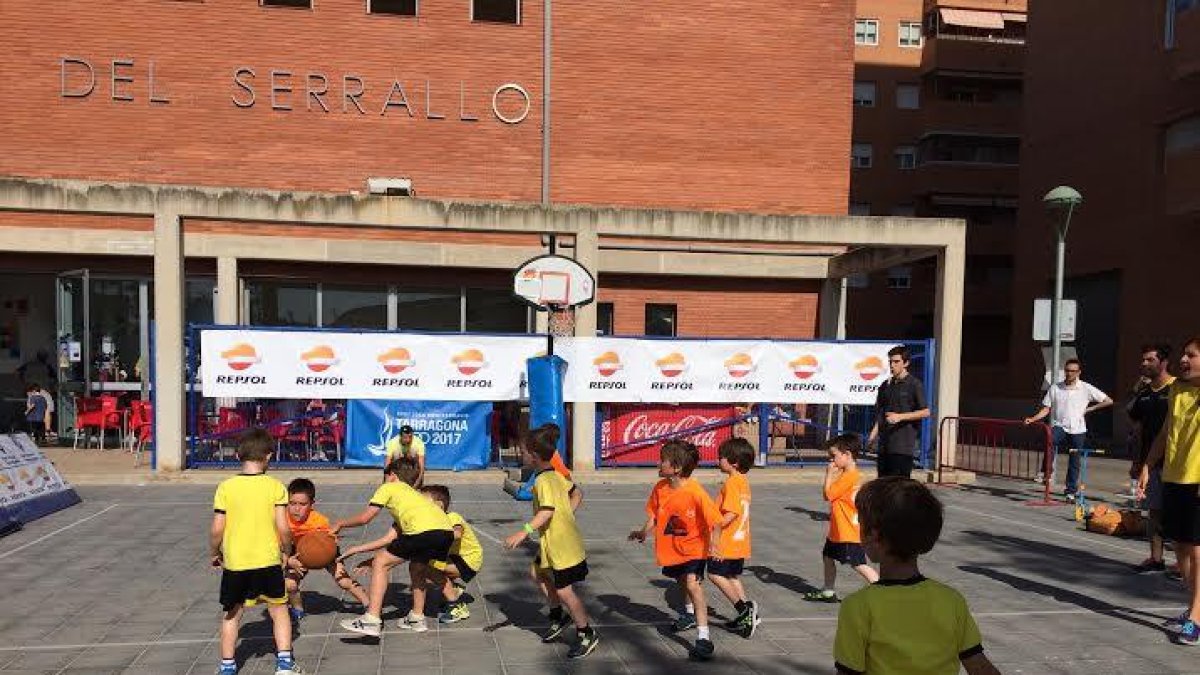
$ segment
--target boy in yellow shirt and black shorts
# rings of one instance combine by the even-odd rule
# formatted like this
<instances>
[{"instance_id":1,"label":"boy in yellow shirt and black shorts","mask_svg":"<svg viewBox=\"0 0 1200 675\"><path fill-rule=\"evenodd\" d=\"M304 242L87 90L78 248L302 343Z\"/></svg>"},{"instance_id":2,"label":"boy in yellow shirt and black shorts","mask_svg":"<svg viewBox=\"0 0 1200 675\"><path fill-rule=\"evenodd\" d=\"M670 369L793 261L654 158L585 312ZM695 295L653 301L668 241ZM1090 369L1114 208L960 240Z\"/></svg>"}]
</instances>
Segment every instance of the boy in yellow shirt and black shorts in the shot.
<instances>
[{"instance_id":1,"label":"boy in yellow shirt and black shorts","mask_svg":"<svg viewBox=\"0 0 1200 675\"><path fill-rule=\"evenodd\" d=\"M275 449L274 441L266 430L254 429L241 436L237 453L242 463L242 473L224 481L218 486L213 500L214 515L210 532L211 565L223 569L220 587L220 602L224 613L220 625L220 675L236 675L235 650L243 608L263 600L271 617L276 648L276 675L300 675L292 654L292 628L288 610L282 561L292 544L286 509L289 496L282 482L266 474L269 459Z\"/></svg>"},{"instance_id":2,"label":"boy in yellow shirt and black shorts","mask_svg":"<svg viewBox=\"0 0 1200 675\"><path fill-rule=\"evenodd\" d=\"M367 525L381 510L387 510L393 518L398 535L383 549L377 550L371 565L372 580L369 590L369 604L362 616L342 621L341 626L346 630L372 637L379 637L382 627L381 613L391 568L408 561L411 580L412 607L408 615L398 621L400 629L419 633L427 631L424 611L431 561L446 560L454 541L453 528L448 516L438 505L412 487L421 474L415 459L403 457L392 461L385 470L385 483L376 490L367 507L358 516L337 522L330 530L336 535L342 528ZM369 546L348 549L339 560L343 560L365 550L372 550Z\"/></svg>"},{"instance_id":3,"label":"boy in yellow shirt and black shorts","mask_svg":"<svg viewBox=\"0 0 1200 675\"><path fill-rule=\"evenodd\" d=\"M438 617L440 623L454 623L470 617L470 611L463 597L466 585L472 581L481 569L483 561L483 549L474 531L460 514L449 510L451 499L449 488L442 485L427 485L420 490L446 511L453 528L455 540L445 561L435 561L431 563L435 584L440 580L443 594L447 604Z\"/></svg>"}]
</instances>

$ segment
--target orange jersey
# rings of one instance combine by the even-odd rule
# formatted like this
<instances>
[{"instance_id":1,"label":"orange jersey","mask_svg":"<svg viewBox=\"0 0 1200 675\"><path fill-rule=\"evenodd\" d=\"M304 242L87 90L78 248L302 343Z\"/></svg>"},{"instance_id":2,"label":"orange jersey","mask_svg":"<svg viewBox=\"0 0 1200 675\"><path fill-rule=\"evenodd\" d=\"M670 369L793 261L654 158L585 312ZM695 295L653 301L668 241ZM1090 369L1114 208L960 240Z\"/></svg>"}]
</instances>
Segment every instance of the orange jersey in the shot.
<instances>
[{"instance_id":1,"label":"orange jersey","mask_svg":"<svg viewBox=\"0 0 1200 675\"><path fill-rule=\"evenodd\" d=\"M702 487L694 480L689 478L684 480L678 489L672 488L668 479L660 480L653 489L646 505L646 511L655 521L655 548L657 563L663 566L678 565L689 561L706 559L708 555L708 543L712 527L720 523L721 515L715 504Z\"/></svg>"},{"instance_id":2,"label":"orange jersey","mask_svg":"<svg viewBox=\"0 0 1200 675\"><path fill-rule=\"evenodd\" d=\"M720 557L727 560L746 559L750 557L751 551L750 522L750 509L751 495L750 488L746 475L735 471L726 480L720 492L717 502L718 507L723 519L731 513L737 516L728 526L722 529L718 549Z\"/></svg>"},{"instance_id":3,"label":"orange jersey","mask_svg":"<svg viewBox=\"0 0 1200 675\"><path fill-rule=\"evenodd\" d=\"M292 535L293 541L297 541L304 536L312 532L320 530L330 531L330 522L326 516L312 509L305 521L301 522L294 521L289 514L287 520Z\"/></svg>"},{"instance_id":4,"label":"orange jersey","mask_svg":"<svg viewBox=\"0 0 1200 675\"><path fill-rule=\"evenodd\" d=\"M860 477L857 469L852 468L845 472L831 483L824 491L825 499L830 502L830 522L828 538L832 543L861 543L861 536L858 513L854 500L858 490Z\"/></svg>"},{"instance_id":5,"label":"orange jersey","mask_svg":"<svg viewBox=\"0 0 1200 675\"><path fill-rule=\"evenodd\" d=\"M553 469L569 481L572 477L570 470L566 466L557 450L552 456L550 462Z\"/></svg>"}]
</instances>

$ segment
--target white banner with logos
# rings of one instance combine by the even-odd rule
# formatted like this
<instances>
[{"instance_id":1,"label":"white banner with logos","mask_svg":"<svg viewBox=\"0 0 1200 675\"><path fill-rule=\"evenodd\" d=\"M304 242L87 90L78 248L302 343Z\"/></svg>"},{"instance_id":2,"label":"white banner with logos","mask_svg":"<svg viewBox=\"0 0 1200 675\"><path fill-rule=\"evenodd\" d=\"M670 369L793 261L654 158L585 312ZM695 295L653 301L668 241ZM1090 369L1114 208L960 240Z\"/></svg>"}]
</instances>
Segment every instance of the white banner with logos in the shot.
<instances>
[{"instance_id":1,"label":"white banner with logos","mask_svg":"<svg viewBox=\"0 0 1200 675\"><path fill-rule=\"evenodd\" d=\"M835 403L857 405L874 405L878 387L888 378L887 351L895 345L887 343L792 342L761 340L666 340L606 338L556 340L556 353L569 362L563 394L566 401L627 402Z\"/></svg>"},{"instance_id":2,"label":"white banner with logos","mask_svg":"<svg viewBox=\"0 0 1200 675\"><path fill-rule=\"evenodd\" d=\"M488 336L387 333L343 333L310 331L224 330L202 330L200 349L200 373L204 397L259 398L405 399L410 400L493 401L519 399L527 358L546 352L544 336Z\"/></svg>"},{"instance_id":3,"label":"white banner with logos","mask_svg":"<svg viewBox=\"0 0 1200 675\"><path fill-rule=\"evenodd\" d=\"M54 465L44 457L40 450L25 433L9 435L0 435L0 511L16 507L21 503L43 496L71 490L71 486L61 476ZM0 526L4 519L0 518Z\"/></svg>"}]
</instances>

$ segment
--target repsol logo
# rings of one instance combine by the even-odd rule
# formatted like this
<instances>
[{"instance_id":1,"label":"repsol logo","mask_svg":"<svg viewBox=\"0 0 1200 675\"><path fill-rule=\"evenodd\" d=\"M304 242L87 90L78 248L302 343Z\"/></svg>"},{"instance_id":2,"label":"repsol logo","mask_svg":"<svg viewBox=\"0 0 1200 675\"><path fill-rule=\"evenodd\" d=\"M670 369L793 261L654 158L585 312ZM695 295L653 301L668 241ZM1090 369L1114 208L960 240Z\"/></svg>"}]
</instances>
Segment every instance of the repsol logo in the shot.
<instances>
[{"instance_id":1,"label":"repsol logo","mask_svg":"<svg viewBox=\"0 0 1200 675\"><path fill-rule=\"evenodd\" d=\"M591 390L623 390L627 389L627 382L611 381L594 381L589 383L587 387Z\"/></svg>"},{"instance_id":2,"label":"repsol logo","mask_svg":"<svg viewBox=\"0 0 1200 675\"><path fill-rule=\"evenodd\" d=\"M266 377L259 375L218 375L215 380L219 384L266 384Z\"/></svg>"},{"instance_id":3,"label":"repsol logo","mask_svg":"<svg viewBox=\"0 0 1200 675\"><path fill-rule=\"evenodd\" d=\"M419 387L419 378L374 378L372 381L372 386L377 387Z\"/></svg>"},{"instance_id":4,"label":"repsol logo","mask_svg":"<svg viewBox=\"0 0 1200 675\"><path fill-rule=\"evenodd\" d=\"M719 390L726 391L758 391L760 388L760 384L756 382L723 382L719 384Z\"/></svg>"},{"instance_id":5,"label":"repsol logo","mask_svg":"<svg viewBox=\"0 0 1200 675\"><path fill-rule=\"evenodd\" d=\"M694 389L694 384L690 382L651 382L651 390L690 390Z\"/></svg>"},{"instance_id":6,"label":"repsol logo","mask_svg":"<svg viewBox=\"0 0 1200 675\"><path fill-rule=\"evenodd\" d=\"M868 393L876 391L879 385L861 384L863 385L850 385L849 390L852 393Z\"/></svg>"},{"instance_id":7,"label":"repsol logo","mask_svg":"<svg viewBox=\"0 0 1200 675\"><path fill-rule=\"evenodd\" d=\"M446 385L447 388L490 388L493 386L491 381L482 379L476 380L458 379L456 380L447 380Z\"/></svg>"},{"instance_id":8,"label":"repsol logo","mask_svg":"<svg viewBox=\"0 0 1200 675\"><path fill-rule=\"evenodd\" d=\"M344 386L344 381L342 377L325 377L297 376L295 384L299 386Z\"/></svg>"},{"instance_id":9,"label":"repsol logo","mask_svg":"<svg viewBox=\"0 0 1200 675\"><path fill-rule=\"evenodd\" d=\"M785 383L784 388L785 391L794 392L809 391L818 392L822 392L826 391L826 386L822 383Z\"/></svg>"}]
</instances>

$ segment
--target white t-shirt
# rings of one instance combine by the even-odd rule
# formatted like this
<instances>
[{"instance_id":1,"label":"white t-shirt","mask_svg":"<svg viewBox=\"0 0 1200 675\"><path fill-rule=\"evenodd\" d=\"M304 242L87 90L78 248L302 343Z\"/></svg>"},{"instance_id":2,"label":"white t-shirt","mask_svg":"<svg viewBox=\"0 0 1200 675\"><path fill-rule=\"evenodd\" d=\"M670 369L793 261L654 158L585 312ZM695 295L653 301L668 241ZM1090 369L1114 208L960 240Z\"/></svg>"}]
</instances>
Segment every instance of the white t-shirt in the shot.
<instances>
[{"instance_id":1,"label":"white t-shirt","mask_svg":"<svg viewBox=\"0 0 1200 675\"><path fill-rule=\"evenodd\" d=\"M1087 429L1085 418L1085 412L1089 404L1102 402L1108 398L1106 394L1089 383L1079 380L1075 384L1069 387L1063 382L1056 383L1043 397L1042 406L1052 407L1051 426L1062 428L1065 433L1074 434L1086 433Z\"/></svg>"}]
</instances>

